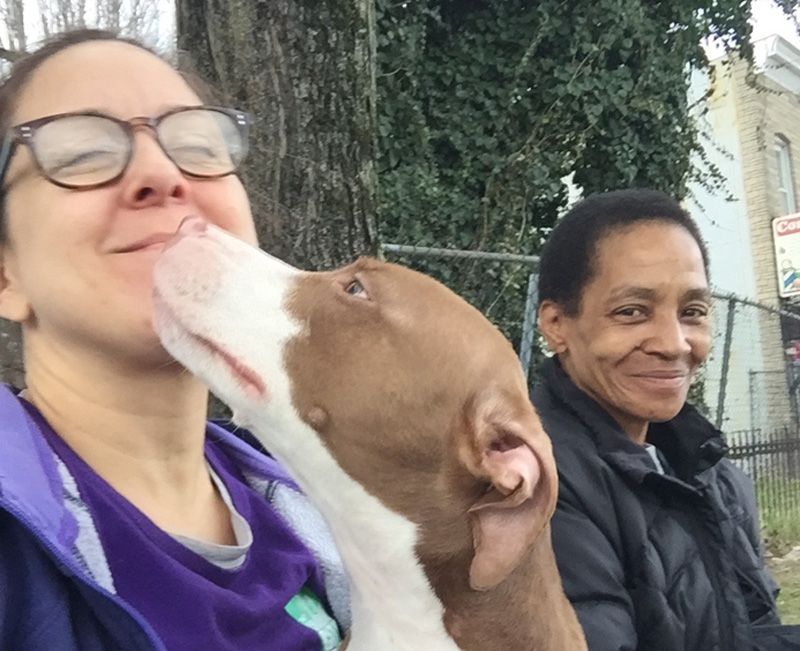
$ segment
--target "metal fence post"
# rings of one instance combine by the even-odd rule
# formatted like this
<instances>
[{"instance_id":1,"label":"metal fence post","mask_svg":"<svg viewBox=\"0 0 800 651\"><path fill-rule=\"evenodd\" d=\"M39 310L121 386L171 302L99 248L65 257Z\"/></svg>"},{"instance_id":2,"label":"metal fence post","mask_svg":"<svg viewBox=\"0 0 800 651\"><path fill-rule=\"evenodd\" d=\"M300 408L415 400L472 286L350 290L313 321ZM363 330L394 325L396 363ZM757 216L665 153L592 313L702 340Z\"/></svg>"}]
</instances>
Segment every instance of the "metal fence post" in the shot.
<instances>
[{"instance_id":1,"label":"metal fence post","mask_svg":"<svg viewBox=\"0 0 800 651\"><path fill-rule=\"evenodd\" d=\"M534 271L529 274L526 301L520 346L519 357L526 380L528 379L534 339L538 298L538 274Z\"/></svg>"},{"instance_id":2,"label":"metal fence post","mask_svg":"<svg viewBox=\"0 0 800 651\"><path fill-rule=\"evenodd\" d=\"M727 378L729 369L730 353L736 305L734 297L730 297L728 301L728 308L726 322L726 328L723 349L723 356L721 368L721 373L716 415L715 424L719 430L722 426L724 414Z\"/></svg>"},{"instance_id":3,"label":"metal fence post","mask_svg":"<svg viewBox=\"0 0 800 651\"><path fill-rule=\"evenodd\" d=\"M749 405L750 429L751 432L755 430L756 426L756 420L755 416L756 410L754 385L755 381L755 372L751 368L748 372L748 383Z\"/></svg>"}]
</instances>

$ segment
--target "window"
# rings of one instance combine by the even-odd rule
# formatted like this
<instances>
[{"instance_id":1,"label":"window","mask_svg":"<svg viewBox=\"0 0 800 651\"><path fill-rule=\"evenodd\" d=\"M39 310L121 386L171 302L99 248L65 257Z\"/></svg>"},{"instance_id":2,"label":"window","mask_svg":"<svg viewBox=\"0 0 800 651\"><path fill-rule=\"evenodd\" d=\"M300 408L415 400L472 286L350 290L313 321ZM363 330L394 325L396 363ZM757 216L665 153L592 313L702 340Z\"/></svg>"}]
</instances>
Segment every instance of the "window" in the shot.
<instances>
[{"instance_id":1,"label":"window","mask_svg":"<svg viewBox=\"0 0 800 651\"><path fill-rule=\"evenodd\" d=\"M790 149L790 144L784 137L779 135L776 139L775 149L777 158L778 176L778 191L780 195L783 214L790 214L797 211L794 188Z\"/></svg>"}]
</instances>

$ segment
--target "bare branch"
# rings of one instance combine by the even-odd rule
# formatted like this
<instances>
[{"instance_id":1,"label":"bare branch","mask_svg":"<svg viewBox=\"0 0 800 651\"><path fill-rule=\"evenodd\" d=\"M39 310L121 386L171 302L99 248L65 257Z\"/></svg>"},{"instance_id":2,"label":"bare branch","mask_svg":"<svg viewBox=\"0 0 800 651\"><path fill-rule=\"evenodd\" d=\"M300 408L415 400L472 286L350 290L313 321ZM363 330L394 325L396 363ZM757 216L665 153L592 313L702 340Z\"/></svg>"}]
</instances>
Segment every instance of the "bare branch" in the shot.
<instances>
[{"instance_id":1,"label":"bare branch","mask_svg":"<svg viewBox=\"0 0 800 651\"><path fill-rule=\"evenodd\" d=\"M7 4L6 25L9 35L10 47L15 50L24 51L27 47L27 42L24 18L24 4L23 0L11 0Z\"/></svg>"},{"instance_id":2,"label":"bare branch","mask_svg":"<svg viewBox=\"0 0 800 651\"><path fill-rule=\"evenodd\" d=\"M7 61L12 62L22 57L25 53L24 51L12 50L0 47L0 59Z\"/></svg>"},{"instance_id":3,"label":"bare branch","mask_svg":"<svg viewBox=\"0 0 800 651\"><path fill-rule=\"evenodd\" d=\"M51 13L49 3L45 0L39 0L38 4L43 34L45 38L49 38L52 32L50 19Z\"/></svg>"},{"instance_id":4,"label":"bare branch","mask_svg":"<svg viewBox=\"0 0 800 651\"><path fill-rule=\"evenodd\" d=\"M150 42L154 40L157 32L156 27L158 11L155 0L132 0L128 3L129 9L129 14L127 22L124 28L124 32L145 42Z\"/></svg>"},{"instance_id":5,"label":"bare branch","mask_svg":"<svg viewBox=\"0 0 800 651\"><path fill-rule=\"evenodd\" d=\"M97 4L98 24L105 28L115 32L120 32L122 0L103 0Z\"/></svg>"}]
</instances>

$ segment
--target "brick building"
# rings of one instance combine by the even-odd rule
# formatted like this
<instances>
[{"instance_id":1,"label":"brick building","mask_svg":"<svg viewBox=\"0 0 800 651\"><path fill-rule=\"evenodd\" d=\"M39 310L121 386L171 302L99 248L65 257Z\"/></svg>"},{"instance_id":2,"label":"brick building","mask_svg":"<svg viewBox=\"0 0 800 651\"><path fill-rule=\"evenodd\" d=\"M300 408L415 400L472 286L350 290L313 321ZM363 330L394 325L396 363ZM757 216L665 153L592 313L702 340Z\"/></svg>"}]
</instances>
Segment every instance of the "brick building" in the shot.
<instances>
[{"instance_id":1,"label":"brick building","mask_svg":"<svg viewBox=\"0 0 800 651\"><path fill-rule=\"evenodd\" d=\"M712 261L711 274L713 284L720 293L732 293L771 307L800 312L800 297L781 298L772 225L773 219L799 211L795 194L798 187L797 160L800 150L800 50L780 36L772 36L755 43L755 70L738 60L722 59L715 62L713 76L695 79L693 91L696 98L710 90L706 113L699 119L708 161L717 167L727 180L726 193L710 192L698 183L692 188L689 206L708 243ZM726 328L733 332L727 360L727 373L722 367L721 345L716 347L708 368L707 398L712 409L721 398L725 402L726 429L777 428L797 423L797 389L800 367L794 367L787 353L800 338L800 323L739 303L718 302L717 341L724 341ZM733 328L727 319L727 309L735 308ZM720 391L720 376L725 376L724 390ZM782 258L780 265L787 266L790 262ZM800 259L794 265L800 270Z\"/></svg>"}]
</instances>

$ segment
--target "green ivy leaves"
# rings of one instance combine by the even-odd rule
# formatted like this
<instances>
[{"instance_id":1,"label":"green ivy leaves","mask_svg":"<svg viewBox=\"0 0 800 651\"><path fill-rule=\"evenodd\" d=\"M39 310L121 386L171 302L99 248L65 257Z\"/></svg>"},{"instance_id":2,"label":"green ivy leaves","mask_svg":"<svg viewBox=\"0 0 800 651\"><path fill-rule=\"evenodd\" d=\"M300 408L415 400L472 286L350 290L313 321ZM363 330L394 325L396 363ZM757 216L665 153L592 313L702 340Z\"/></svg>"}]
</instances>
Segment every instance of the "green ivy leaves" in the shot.
<instances>
[{"instance_id":1,"label":"green ivy leaves","mask_svg":"<svg viewBox=\"0 0 800 651\"><path fill-rule=\"evenodd\" d=\"M731 47L742 44L748 48L750 3L739 0L572 0L414 0L377 0L380 215L384 240L535 251L538 231L553 224L566 196L560 179L574 170L576 181L588 192L635 184L653 186L682 197L691 172L692 155L699 149L697 130L690 118L686 95L691 67L706 65L700 40L713 34Z\"/></svg>"},{"instance_id":2,"label":"green ivy leaves","mask_svg":"<svg viewBox=\"0 0 800 651\"><path fill-rule=\"evenodd\" d=\"M534 253L566 204L567 189L561 179L574 172L574 181L587 193L629 186L652 186L682 198L691 177L719 190L723 183L719 171L707 163L687 98L692 68L708 66L700 42L711 35L749 55L751 0L377 0L379 219L382 240L407 244ZM485 312L490 305L498 324L512 340L518 342L527 270L415 260L403 260L444 279Z\"/></svg>"}]
</instances>

